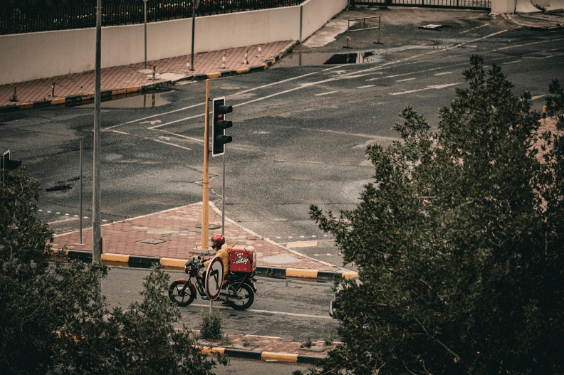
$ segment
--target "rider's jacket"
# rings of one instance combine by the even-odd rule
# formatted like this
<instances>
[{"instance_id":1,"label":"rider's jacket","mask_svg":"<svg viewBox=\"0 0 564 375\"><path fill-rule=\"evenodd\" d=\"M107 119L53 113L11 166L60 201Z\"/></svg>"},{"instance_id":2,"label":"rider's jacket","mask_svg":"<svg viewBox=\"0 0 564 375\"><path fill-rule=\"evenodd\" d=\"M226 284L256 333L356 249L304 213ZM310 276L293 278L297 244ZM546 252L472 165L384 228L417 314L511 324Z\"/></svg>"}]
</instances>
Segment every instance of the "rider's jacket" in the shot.
<instances>
[{"instance_id":1,"label":"rider's jacket","mask_svg":"<svg viewBox=\"0 0 564 375\"><path fill-rule=\"evenodd\" d=\"M216 255L220 257L221 258L223 262L224 272L224 276L228 274L229 270L230 256L231 246L225 244L217 251ZM211 259L203 263L206 269L211 261Z\"/></svg>"}]
</instances>

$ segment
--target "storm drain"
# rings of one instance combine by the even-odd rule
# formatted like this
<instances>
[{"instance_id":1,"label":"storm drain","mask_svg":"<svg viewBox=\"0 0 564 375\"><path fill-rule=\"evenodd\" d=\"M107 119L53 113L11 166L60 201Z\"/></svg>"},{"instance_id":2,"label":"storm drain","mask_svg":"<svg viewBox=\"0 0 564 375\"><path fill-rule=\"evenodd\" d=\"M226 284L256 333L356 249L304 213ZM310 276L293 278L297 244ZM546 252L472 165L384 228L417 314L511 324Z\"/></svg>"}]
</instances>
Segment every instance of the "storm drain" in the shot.
<instances>
[{"instance_id":1,"label":"storm drain","mask_svg":"<svg viewBox=\"0 0 564 375\"><path fill-rule=\"evenodd\" d=\"M153 244L153 245L160 244L165 242L167 241L155 239L146 239L148 240L139 241L140 243Z\"/></svg>"}]
</instances>

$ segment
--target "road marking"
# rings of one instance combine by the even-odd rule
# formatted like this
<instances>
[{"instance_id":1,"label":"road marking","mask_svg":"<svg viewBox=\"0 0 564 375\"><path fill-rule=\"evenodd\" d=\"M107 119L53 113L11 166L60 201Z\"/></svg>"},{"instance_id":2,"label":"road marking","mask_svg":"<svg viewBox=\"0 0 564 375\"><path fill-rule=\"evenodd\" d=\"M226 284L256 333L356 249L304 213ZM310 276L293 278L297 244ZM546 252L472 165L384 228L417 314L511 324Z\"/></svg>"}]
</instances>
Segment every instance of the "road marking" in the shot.
<instances>
[{"instance_id":1,"label":"road marking","mask_svg":"<svg viewBox=\"0 0 564 375\"><path fill-rule=\"evenodd\" d=\"M313 247L317 247L317 241L298 241L294 242L291 242L286 245L286 247L291 248Z\"/></svg>"},{"instance_id":2,"label":"road marking","mask_svg":"<svg viewBox=\"0 0 564 375\"><path fill-rule=\"evenodd\" d=\"M111 129L120 126L138 122L149 119L170 114L205 105L205 102L200 103L181 108L167 112L157 114L133 120L106 128L107 129ZM311 75L316 74L337 68L344 65L337 65L339 66L329 68L318 72L314 72L299 76L276 82L250 89L235 93L228 96L228 98L245 93L264 88L274 85L288 82L297 79L306 77ZM205 116L202 114L198 116Z\"/></svg>"},{"instance_id":3,"label":"road marking","mask_svg":"<svg viewBox=\"0 0 564 375\"><path fill-rule=\"evenodd\" d=\"M315 96L321 96L328 95L336 93L338 93L338 91L330 91L332 92L327 92L323 93L315 94Z\"/></svg>"},{"instance_id":4,"label":"road marking","mask_svg":"<svg viewBox=\"0 0 564 375\"><path fill-rule=\"evenodd\" d=\"M141 124L147 124L154 125L158 124L162 122L161 120L154 120L152 121L145 121L138 123Z\"/></svg>"},{"instance_id":5,"label":"road marking","mask_svg":"<svg viewBox=\"0 0 564 375\"><path fill-rule=\"evenodd\" d=\"M408 78L400 80L396 80L396 83L402 82L415 80L417 78L411 77L413 78Z\"/></svg>"},{"instance_id":6,"label":"road marking","mask_svg":"<svg viewBox=\"0 0 564 375\"><path fill-rule=\"evenodd\" d=\"M516 60L518 61L514 61L502 63L502 65L506 65L518 63L522 62L522 60Z\"/></svg>"},{"instance_id":7,"label":"road marking","mask_svg":"<svg viewBox=\"0 0 564 375\"><path fill-rule=\"evenodd\" d=\"M467 42L461 43L448 48L435 50L421 54L411 56L384 64L380 66L359 71L352 72L348 75L343 75L319 81L306 85L301 85L294 88L269 95L246 102L233 105L233 107L237 107L257 102L305 88L329 82L333 82L343 79L348 79L362 77L368 74L374 74L374 70L381 70L388 66L395 65L424 56L434 54L439 52L451 50L462 46L498 35L507 31L508 30L502 30L483 37L471 40ZM342 64L319 71L277 82L266 85L260 87L247 90L234 94L232 96L252 91L277 84L286 82L311 75L343 67L346 64ZM188 117L148 128L153 130L164 126L195 118L204 116L203 112L202 114Z\"/></svg>"},{"instance_id":8,"label":"road marking","mask_svg":"<svg viewBox=\"0 0 564 375\"><path fill-rule=\"evenodd\" d=\"M545 97L545 95L541 95L537 96L533 96L531 99L532 101Z\"/></svg>"},{"instance_id":9,"label":"road marking","mask_svg":"<svg viewBox=\"0 0 564 375\"><path fill-rule=\"evenodd\" d=\"M51 222L46 223L49 225L60 223L71 221L77 220L80 218L76 217L70 217L68 218Z\"/></svg>"},{"instance_id":10,"label":"road marking","mask_svg":"<svg viewBox=\"0 0 564 375\"><path fill-rule=\"evenodd\" d=\"M480 26L475 27L461 32L458 34L462 34L467 33L471 31L479 29L486 26L489 26L489 23L485 23L487 24L484 24Z\"/></svg>"},{"instance_id":11,"label":"road marking","mask_svg":"<svg viewBox=\"0 0 564 375\"><path fill-rule=\"evenodd\" d=\"M305 314L293 313L275 311L263 310L248 309L247 312L264 313L266 313L276 315L283 315L290 316L303 317L315 319L328 319L332 320L331 316L327 316L321 315L323 316ZM210 304L191 304L191 306L200 307L204 307L209 308ZM214 308L225 309L231 308L227 306L214 306Z\"/></svg>"},{"instance_id":12,"label":"road marking","mask_svg":"<svg viewBox=\"0 0 564 375\"><path fill-rule=\"evenodd\" d=\"M367 85L363 86L357 87L357 89L361 89L366 88L375 87L375 85Z\"/></svg>"},{"instance_id":13,"label":"road marking","mask_svg":"<svg viewBox=\"0 0 564 375\"><path fill-rule=\"evenodd\" d=\"M452 84L426 86L426 88L413 90L406 91L393 93L390 93L390 95L400 95L407 94L424 91L434 89L441 89L462 84L460 83L451 83Z\"/></svg>"},{"instance_id":14,"label":"road marking","mask_svg":"<svg viewBox=\"0 0 564 375\"><path fill-rule=\"evenodd\" d=\"M444 72L440 73L435 73L435 76L439 76L451 74L453 72Z\"/></svg>"},{"instance_id":15,"label":"road marking","mask_svg":"<svg viewBox=\"0 0 564 375\"><path fill-rule=\"evenodd\" d=\"M187 150L192 150L189 148L177 145L173 143L166 142L156 139L152 139L153 141L169 145L173 146Z\"/></svg>"},{"instance_id":16,"label":"road marking","mask_svg":"<svg viewBox=\"0 0 564 375\"><path fill-rule=\"evenodd\" d=\"M112 129L113 132L125 135L127 135L130 134L125 132Z\"/></svg>"}]
</instances>

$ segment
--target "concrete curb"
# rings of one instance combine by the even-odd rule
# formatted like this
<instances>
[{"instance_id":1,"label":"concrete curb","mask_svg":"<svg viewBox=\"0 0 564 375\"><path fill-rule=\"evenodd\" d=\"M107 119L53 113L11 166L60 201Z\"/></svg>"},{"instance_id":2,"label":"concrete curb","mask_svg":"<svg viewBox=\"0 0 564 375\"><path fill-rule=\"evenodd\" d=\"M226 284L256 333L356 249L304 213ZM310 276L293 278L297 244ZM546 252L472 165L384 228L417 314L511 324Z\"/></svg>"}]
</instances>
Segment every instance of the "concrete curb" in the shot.
<instances>
[{"instance_id":1,"label":"concrete curb","mask_svg":"<svg viewBox=\"0 0 564 375\"><path fill-rule=\"evenodd\" d=\"M258 266L256 270L256 274L262 276L276 278L306 279L313 281L331 282L335 277L348 279L359 275L355 271L336 272L302 269ZM159 263L167 269L179 270L183 270L187 260L166 258L137 256L133 255L111 254L103 253L101 256L103 264L110 266L117 266L131 268L150 268L153 263ZM92 252L73 250L68 250L66 253L69 260L79 260L85 262L92 262Z\"/></svg>"},{"instance_id":2,"label":"concrete curb","mask_svg":"<svg viewBox=\"0 0 564 375\"><path fill-rule=\"evenodd\" d=\"M296 354L259 351L253 351L233 348L213 347L214 348L206 347L199 347L200 351L204 354L210 355L217 354L221 354L230 357L255 360L272 361L292 363L317 364L322 360L326 358L326 356L317 356Z\"/></svg>"},{"instance_id":3,"label":"concrete curb","mask_svg":"<svg viewBox=\"0 0 564 375\"><path fill-rule=\"evenodd\" d=\"M259 65L241 69L186 76L176 80L158 81L160 82L146 84L139 86L135 86L112 90L108 90L101 93L102 101L109 101L123 95L136 92L144 93L151 90L170 86L179 81L193 80L195 81L225 77L250 73L259 71L263 71L274 64L290 52L300 42L296 40L291 42L281 50L271 57L267 58L264 63ZM95 98L95 94L83 94L57 98L50 100L44 100L0 107L0 113L6 113L21 110L47 107L52 106L60 106L69 107L93 103Z\"/></svg>"}]
</instances>

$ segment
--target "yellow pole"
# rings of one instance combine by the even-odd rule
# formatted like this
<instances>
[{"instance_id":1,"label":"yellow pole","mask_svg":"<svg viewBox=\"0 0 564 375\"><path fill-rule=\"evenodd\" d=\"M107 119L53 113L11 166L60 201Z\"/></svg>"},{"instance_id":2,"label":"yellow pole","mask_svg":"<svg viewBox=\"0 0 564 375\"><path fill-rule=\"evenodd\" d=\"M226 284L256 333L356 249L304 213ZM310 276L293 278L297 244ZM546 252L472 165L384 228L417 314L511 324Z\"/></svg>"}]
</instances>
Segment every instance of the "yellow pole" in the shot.
<instances>
[{"instance_id":1,"label":"yellow pole","mask_svg":"<svg viewBox=\"0 0 564 375\"><path fill-rule=\"evenodd\" d=\"M543 125L546 125L546 106L543 106Z\"/></svg>"},{"instance_id":2,"label":"yellow pole","mask_svg":"<svg viewBox=\"0 0 564 375\"><path fill-rule=\"evenodd\" d=\"M209 144L209 78L206 81L206 94L205 117L204 152L204 166L203 189L203 203L202 226L202 251L208 251L208 239L209 217Z\"/></svg>"}]
</instances>

